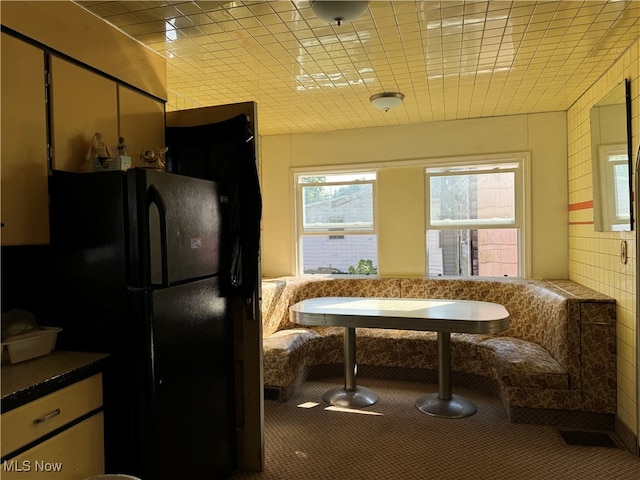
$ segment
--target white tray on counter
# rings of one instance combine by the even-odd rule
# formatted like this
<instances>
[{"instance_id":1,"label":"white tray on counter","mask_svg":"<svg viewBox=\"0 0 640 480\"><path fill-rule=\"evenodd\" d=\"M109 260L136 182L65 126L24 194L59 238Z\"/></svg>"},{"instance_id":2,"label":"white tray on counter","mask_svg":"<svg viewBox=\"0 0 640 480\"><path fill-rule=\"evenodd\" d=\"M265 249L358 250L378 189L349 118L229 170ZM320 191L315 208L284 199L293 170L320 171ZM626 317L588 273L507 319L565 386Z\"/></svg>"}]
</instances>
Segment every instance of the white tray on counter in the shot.
<instances>
[{"instance_id":1,"label":"white tray on counter","mask_svg":"<svg viewBox=\"0 0 640 480\"><path fill-rule=\"evenodd\" d=\"M48 354L54 349L58 333L63 329L58 327L48 327L42 326L39 330L7 338L2 344L3 351L6 345L8 351L9 361L13 364Z\"/></svg>"}]
</instances>

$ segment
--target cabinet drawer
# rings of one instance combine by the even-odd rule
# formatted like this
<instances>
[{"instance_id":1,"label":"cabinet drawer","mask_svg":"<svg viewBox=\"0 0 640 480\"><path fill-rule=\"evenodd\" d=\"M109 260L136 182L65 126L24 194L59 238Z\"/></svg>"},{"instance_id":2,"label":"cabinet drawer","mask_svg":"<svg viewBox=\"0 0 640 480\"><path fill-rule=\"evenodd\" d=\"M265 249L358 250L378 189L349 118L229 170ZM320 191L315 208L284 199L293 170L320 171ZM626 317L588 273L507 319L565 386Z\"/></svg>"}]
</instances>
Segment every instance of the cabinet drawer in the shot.
<instances>
[{"instance_id":1,"label":"cabinet drawer","mask_svg":"<svg viewBox=\"0 0 640 480\"><path fill-rule=\"evenodd\" d=\"M4 462L0 467L0 477L4 480L83 480L91 476L104 474L104 467L103 414L100 412L13 458Z\"/></svg>"},{"instance_id":2,"label":"cabinet drawer","mask_svg":"<svg viewBox=\"0 0 640 480\"><path fill-rule=\"evenodd\" d=\"M1 418L1 432L0 453L3 457L50 432L102 406L102 375L98 374L71 385L3 414Z\"/></svg>"}]
</instances>

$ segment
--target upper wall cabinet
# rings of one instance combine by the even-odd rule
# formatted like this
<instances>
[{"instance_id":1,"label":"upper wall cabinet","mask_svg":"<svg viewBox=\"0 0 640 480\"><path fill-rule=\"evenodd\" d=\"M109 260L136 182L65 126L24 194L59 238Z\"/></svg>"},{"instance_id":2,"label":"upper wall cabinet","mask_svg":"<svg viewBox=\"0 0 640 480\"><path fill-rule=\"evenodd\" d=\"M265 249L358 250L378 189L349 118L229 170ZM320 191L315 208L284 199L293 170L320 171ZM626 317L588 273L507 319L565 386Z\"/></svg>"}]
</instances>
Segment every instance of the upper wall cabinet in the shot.
<instances>
[{"instance_id":1,"label":"upper wall cabinet","mask_svg":"<svg viewBox=\"0 0 640 480\"><path fill-rule=\"evenodd\" d=\"M1 199L2 245L32 245L49 243L48 194L48 174L51 169L77 172L86 170L87 155L94 135L99 131L112 154L123 136L128 146L133 166L143 166L139 156L144 149L158 149L164 147L164 101L143 92L123 85L116 80L74 62L46 52L43 48L2 32L1 77Z\"/></svg>"},{"instance_id":2,"label":"upper wall cabinet","mask_svg":"<svg viewBox=\"0 0 640 480\"><path fill-rule=\"evenodd\" d=\"M57 57L51 57L51 70L53 153L53 169L77 172L81 170L95 132L101 133L106 144L110 147L118 146L118 112L117 85L115 81L88 70Z\"/></svg>"},{"instance_id":3,"label":"upper wall cabinet","mask_svg":"<svg viewBox=\"0 0 640 480\"><path fill-rule=\"evenodd\" d=\"M95 133L100 132L112 155L119 142L119 138L123 137L128 147L128 153L132 158L132 166L143 166L139 156L144 149L156 149L164 147L164 103L154 98L119 84L115 81L59 58L53 56L51 60L53 156L53 168L57 170L81 171L90 145Z\"/></svg>"},{"instance_id":4,"label":"upper wall cabinet","mask_svg":"<svg viewBox=\"0 0 640 480\"><path fill-rule=\"evenodd\" d=\"M18 39L2 33L1 37L2 51L0 68L1 76L1 168L1 235L2 245L45 244L49 242L48 216L48 191L47 186L48 172L45 85L45 59L43 51Z\"/></svg>"},{"instance_id":5,"label":"upper wall cabinet","mask_svg":"<svg viewBox=\"0 0 640 480\"><path fill-rule=\"evenodd\" d=\"M126 139L133 166L141 165L140 154L143 149L164 147L164 100L166 96L166 58L147 48L72 2L0 2L2 31L0 44L1 74L1 201L1 245L24 245L47 244L49 240L48 195L48 174L53 169L72 171L87 170L86 157L95 133L100 132L109 149L117 146L120 135Z\"/></svg>"}]
</instances>

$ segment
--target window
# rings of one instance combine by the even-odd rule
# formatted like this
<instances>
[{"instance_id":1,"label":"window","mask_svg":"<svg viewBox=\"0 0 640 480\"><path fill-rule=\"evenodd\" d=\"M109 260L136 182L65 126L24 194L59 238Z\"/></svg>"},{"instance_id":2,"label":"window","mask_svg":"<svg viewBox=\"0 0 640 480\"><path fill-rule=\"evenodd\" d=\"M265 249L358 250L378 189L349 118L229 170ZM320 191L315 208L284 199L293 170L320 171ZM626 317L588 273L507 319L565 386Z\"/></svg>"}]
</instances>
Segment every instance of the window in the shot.
<instances>
[{"instance_id":1,"label":"window","mask_svg":"<svg viewBox=\"0 0 640 480\"><path fill-rule=\"evenodd\" d=\"M296 191L298 246L298 272L308 274L377 274L377 237L375 227L375 210L374 206L376 179L376 172L296 174Z\"/></svg>"},{"instance_id":2,"label":"window","mask_svg":"<svg viewBox=\"0 0 640 480\"><path fill-rule=\"evenodd\" d=\"M426 224L427 276L522 276L523 224L522 202L523 188L523 159L488 162L485 158L481 163L473 162L451 166L427 167L426 172Z\"/></svg>"}]
</instances>

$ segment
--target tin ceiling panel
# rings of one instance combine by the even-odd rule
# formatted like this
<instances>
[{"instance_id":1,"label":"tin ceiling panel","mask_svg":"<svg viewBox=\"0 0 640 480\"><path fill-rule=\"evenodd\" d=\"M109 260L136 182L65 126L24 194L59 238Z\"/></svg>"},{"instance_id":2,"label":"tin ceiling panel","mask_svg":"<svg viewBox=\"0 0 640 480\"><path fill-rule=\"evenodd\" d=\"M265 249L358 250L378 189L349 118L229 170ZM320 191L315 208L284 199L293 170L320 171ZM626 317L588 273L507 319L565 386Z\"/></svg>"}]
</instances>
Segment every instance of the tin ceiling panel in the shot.
<instances>
[{"instance_id":1,"label":"tin ceiling panel","mask_svg":"<svg viewBox=\"0 0 640 480\"><path fill-rule=\"evenodd\" d=\"M640 1L377 1L373 0L356 20L336 25L316 17L308 1L79 1L75 2L167 58L168 111L248 101L257 101L261 135L312 132L564 110L592 85L640 35ZM404 93L403 105L385 113L371 106L369 96L385 91Z\"/></svg>"}]
</instances>

